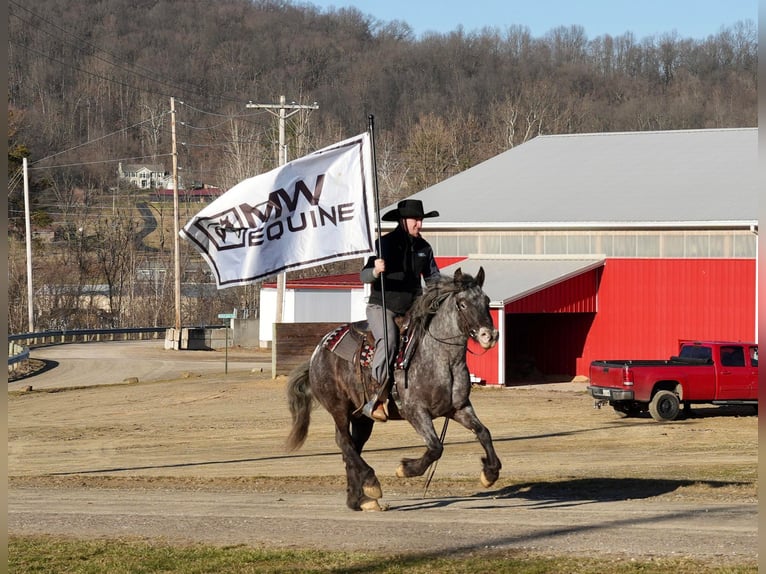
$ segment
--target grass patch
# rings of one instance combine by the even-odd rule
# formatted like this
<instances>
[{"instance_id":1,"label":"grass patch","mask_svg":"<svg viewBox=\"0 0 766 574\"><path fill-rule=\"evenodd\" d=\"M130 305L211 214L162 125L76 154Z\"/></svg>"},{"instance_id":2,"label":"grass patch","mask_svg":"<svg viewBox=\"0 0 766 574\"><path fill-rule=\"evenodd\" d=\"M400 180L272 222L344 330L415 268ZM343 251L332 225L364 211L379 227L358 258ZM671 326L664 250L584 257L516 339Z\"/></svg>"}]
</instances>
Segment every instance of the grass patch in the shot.
<instances>
[{"instance_id":1,"label":"grass patch","mask_svg":"<svg viewBox=\"0 0 766 574\"><path fill-rule=\"evenodd\" d=\"M744 574L757 573L757 565L715 565L688 558L658 559L556 557L535 555L520 551L486 551L459 556L407 555L394 556L292 549L284 550L260 549L241 546L221 547L203 545L175 546L139 540L98 540L86 541L54 537L28 536L10 536L8 547L8 572L15 574L39 573L110 574L178 573L191 574L213 573L218 574L279 573L364 573L391 574L398 573L483 574L540 574L547 573L588 574Z\"/></svg>"}]
</instances>

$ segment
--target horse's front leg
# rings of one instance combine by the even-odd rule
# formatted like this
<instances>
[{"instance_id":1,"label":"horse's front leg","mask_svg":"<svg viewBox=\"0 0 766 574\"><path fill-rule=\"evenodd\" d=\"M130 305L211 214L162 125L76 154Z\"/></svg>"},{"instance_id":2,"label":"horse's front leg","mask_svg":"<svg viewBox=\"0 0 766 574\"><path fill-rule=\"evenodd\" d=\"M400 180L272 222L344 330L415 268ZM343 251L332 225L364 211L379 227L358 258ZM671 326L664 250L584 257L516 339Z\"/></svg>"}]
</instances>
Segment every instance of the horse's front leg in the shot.
<instances>
[{"instance_id":1,"label":"horse's front leg","mask_svg":"<svg viewBox=\"0 0 766 574\"><path fill-rule=\"evenodd\" d=\"M480 479L484 487L490 487L495 483L499 476L499 472L502 466L501 462L496 453L493 444L491 434L487 428L483 425L477 416L470 402L466 406L456 411L453 418L476 435L486 454L482 459L483 468Z\"/></svg>"},{"instance_id":2,"label":"horse's front leg","mask_svg":"<svg viewBox=\"0 0 766 574\"><path fill-rule=\"evenodd\" d=\"M430 415L424 411L419 411L413 415L408 417L408 420L416 431L424 440L426 444L426 451L420 458L414 459L406 458L402 459L396 473L397 477L402 478L420 476L424 474L431 464L440 458L443 452L443 446L436 433Z\"/></svg>"}]
</instances>

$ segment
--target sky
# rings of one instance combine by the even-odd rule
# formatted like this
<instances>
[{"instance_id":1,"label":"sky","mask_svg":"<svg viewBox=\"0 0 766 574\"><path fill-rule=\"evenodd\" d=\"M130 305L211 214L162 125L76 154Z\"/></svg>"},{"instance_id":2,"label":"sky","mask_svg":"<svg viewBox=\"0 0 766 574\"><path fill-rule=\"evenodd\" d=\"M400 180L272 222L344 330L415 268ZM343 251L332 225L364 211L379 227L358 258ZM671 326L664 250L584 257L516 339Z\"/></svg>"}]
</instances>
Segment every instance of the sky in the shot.
<instances>
[{"instance_id":1,"label":"sky","mask_svg":"<svg viewBox=\"0 0 766 574\"><path fill-rule=\"evenodd\" d=\"M426 32L449 33L462 25L464 33L477 32L487 26L499 28L501 32L510 25L521 25L527 27L533 37L541 37L555 27L576 25L582 26L589 40L604 35L618 36L630 31L638 41L644 38L676 32L679 37L701 40L719 32L722 27L729 27L739 21L749 20L758 24L758 0L349 0L305 0L296 3L313 5L324 11L331 8L355 7L364 14L385 22L400 20L410 25L418 39Z\"/></svg>"}]
</instances>

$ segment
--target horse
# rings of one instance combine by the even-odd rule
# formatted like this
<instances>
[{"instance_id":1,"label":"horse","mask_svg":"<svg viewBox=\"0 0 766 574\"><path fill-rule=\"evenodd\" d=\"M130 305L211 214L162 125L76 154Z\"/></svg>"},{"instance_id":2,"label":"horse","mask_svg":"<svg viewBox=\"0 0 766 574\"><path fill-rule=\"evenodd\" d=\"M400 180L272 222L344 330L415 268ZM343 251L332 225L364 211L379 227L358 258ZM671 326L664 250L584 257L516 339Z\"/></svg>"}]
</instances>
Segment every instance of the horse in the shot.
<instances>
[{"instance_id":1,"label":"horse","mask_svg":"<svg viewBox=\"0 0 766 574\"><path fill-rule=\"evenodd\" d=\"M425 441L426 449L420 458L402 458L396 472L399 478L422 476L443 454L443 445L434 428L433 419L440 417L455 420L475 434L484 450L480 480L487 489L497 481L502 464L494 449L490 432L477 417L470 399L471 382L466 360L469 339L474 339L485 351L497 344L498 334L489 311L489 298L482 289L485 276L481 267L475 278L457 269L452 277L445 276L425 287L422 294L416 297L407 315L407 349L414 349L405 360L406 370L395 368L395 380L390 390L389 419L407 420ZM294 369L289 376L286 387L292 425L286 445L291 452L300 448L308 436L311 410L318 401L334 419L336 442L341 451L346 471L346 504L351 510L379 511L382 489L374 470L361 456L364 445L371 435L375 421L361 414L361 407L366 402L371 382L369 365L361 367L358 353L352 361L329 349L329 332L315 348L310 359ZM363 330L367 323L362 321L358 323ZM398 357L402 356L403 338Z\"/></svg>"}]
</instances>

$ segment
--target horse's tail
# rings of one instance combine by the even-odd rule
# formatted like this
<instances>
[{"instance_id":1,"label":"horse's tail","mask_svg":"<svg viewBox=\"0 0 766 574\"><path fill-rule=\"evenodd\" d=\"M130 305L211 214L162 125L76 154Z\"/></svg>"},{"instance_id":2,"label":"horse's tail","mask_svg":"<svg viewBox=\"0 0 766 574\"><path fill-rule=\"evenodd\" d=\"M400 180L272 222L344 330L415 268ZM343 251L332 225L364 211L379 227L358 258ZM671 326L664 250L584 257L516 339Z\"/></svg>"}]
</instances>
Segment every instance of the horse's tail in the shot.
<instances>
[{"instance_id":1,"label":"horse's tail","mask_svg":"<svg viewBox=\"0 0 766 574\"><path fill-rule=\"evenodd\" d=\"M294 369L289 376L287 384L287 396L289 409L292 417L292 428L286 444L288 449L292 451L299 449L306 440L310 423L310 417L313 404L313 397L309 381L309 363L305 362Z\"/></svg>"}]
</instances>

